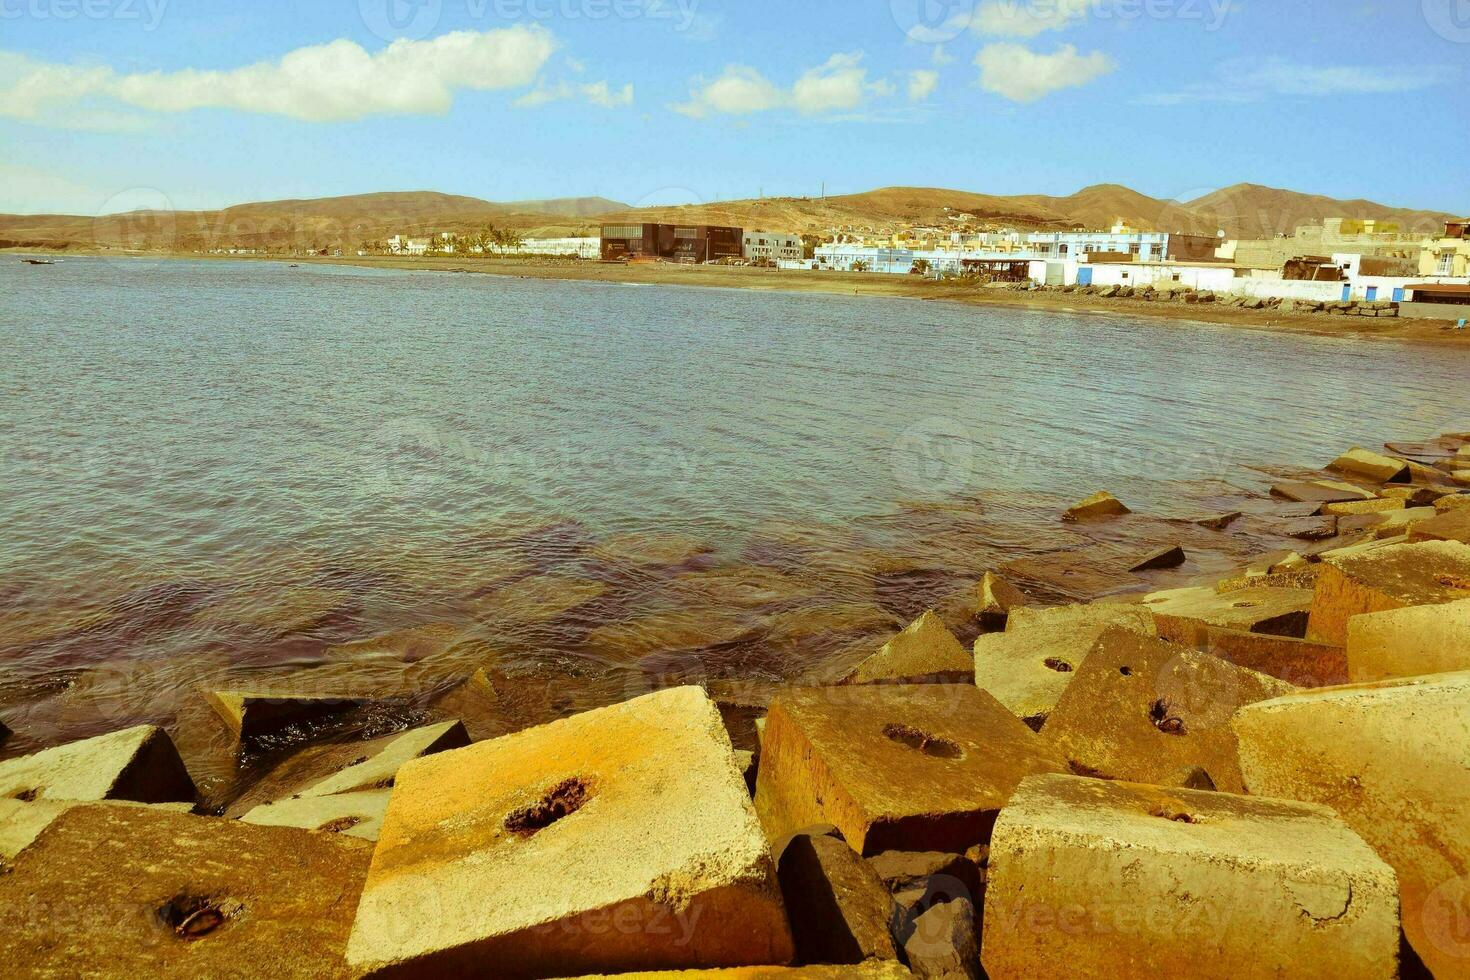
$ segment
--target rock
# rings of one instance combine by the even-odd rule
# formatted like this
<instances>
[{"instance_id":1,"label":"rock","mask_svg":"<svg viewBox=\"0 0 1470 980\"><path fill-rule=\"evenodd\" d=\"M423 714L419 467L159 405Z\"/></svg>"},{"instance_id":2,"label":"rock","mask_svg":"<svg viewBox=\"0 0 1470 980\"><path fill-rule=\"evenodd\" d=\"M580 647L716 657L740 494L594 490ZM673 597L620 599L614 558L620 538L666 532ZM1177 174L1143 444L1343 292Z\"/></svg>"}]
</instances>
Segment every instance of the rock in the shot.
<instances>
[{"instance_id":1,"label":"rock","mask_svg":"<svg viewBox=\"0 0 1470 980\"><path fill-rule=\"evenodd\" d=\"M256 692L207 691L204 696L236 738L241 748L245 750L256 748L263 742L288 736L291 730L323 722L366 704L366 699L348 697Z\"/></svg>"},{"instance_id":2,"label":"rock","mask_svg":"<svg viewBox=\"0 0 1470 980\"><path fill-rule=\"evenodd\" d=\"M435 712L441 716L457 719L462 723L471 741L481 741L511 733L518 727L513 719L494 682L485 668L480 668L434 703Z\"/></svg>"},{"instance_id":3,"label":"rock","mask_svg":"<svg viewBox=\"0 0 1470 980\"><path fill-rule=\"evenodd\" d=\"M559 575L540 575L514 582L478 601L473 608L477 618L509 626L548 623L553 622L602 597L608 589L607 583L594 579L576 578Z\"/></svg>"},{"instance_id":4,"label":"rock","mask_svg":"<svg viewBox=\"0 0 1470 980\"><path fill-rule=\"evenodd\" d=\"M681 534L643 533L632 533L609 538L594 546L591 552L594 557L611 564L646 566L673 566L682 565L714 550L712 546L696 538Z\"/></svg>"},{"instance_id":5,"label":"rock","mask_svg":"<svg viewBox=\"0 0 1470 980\"><path fill-rule=\"evenodd\" d=\"M1130 574L1110 556L1105 557L1087 550L1052 553L1012 560L1001 565L1000 571L1011 577L1035 584L1039 589L1050 591L1069 598L1091 598L1135 587L1139 580Z\"/></svg>"},{"instance_id":6,"label":"rock","mask_svg":"<svg viewBox=\"0 0 1470 980\"><path fill-rule=\"evenodd\" d=\"M1348 620L1355 615L1419 605L1430 605L1470 598L1470 546L1457 542L1434 541L1390 546L1371 551L1335 556L1324 556L1314 595L1308 627L1308 638L1335 645L1346 645Z\"/></svg>"},{"instance_id":7,"label":"rock","mask_svg":"<svg viewBox=\"0 0 1470 980\"><path fill-rule=\"evenodd\" d=\"M1470 508L1470 493L1459 493L1445 496L1436 500L1434 504L1436 510L1442 513L1458 510L1465 508Z\"/></svg>"},{"instance_id":8,"label":"rock","mask_svg":"<svg viewBox=\"0 0 1470 980\"><path fill-rule=\"evenodd\" d=\"M895 636L845 678L845 683L858 684L870 683L921 682L953 683L972 682L974 678L974 664L972 656L956 639L933 610L929 610L907 628Z\"/></svg>"},{"instance_id":9,"label":"rock","mask_svg":"<svg viewBox=\"0 0 1470 980\"><path fill-rule=\"evenodd\" d=\"M1074 505L1065 512L1063 520L1078 521L1117 516L1129 514L1130 510L1110 493L1102 491Z\"/></svg>"},{"instance_id":10,"label":"rock","mask_svg":"<svg viewBox=\"0 0 1470 980\"><path fill-rule=\"evenodd\" d=\"M1324 504L1322 511L1323 515L1340 516L1372 514L1405 509L1405 500L1390 498L1375 498L1363 500L1338 502Z\"/></svg>"},{"instance_id":11,"label":"rock","mask_svg":"<svg viewBox=\"0 0 1470 980\"><path fill-rule=\"evenodd\" d=\"M1103 632L1117 624L1150 636L1157 634L1153 619L1146 607L1116 603L1096 603L1084 605L1047 608L1026 607L1025 612L1016 609L1006 632L982 635L974 644L976 684L1032 727L1039 729Z\"/></svg>"},{"instance_id":12,"label":"rock","mask_svg":"<svg viewBox=\"0 0 1470 980\"><path fill-rule=\"evenodd\" d=\"M1435 510L1436 516L1428 517L1410 524L1408 528L1408 537L1410 542L1416 542L1436 540L1453 541L1470 544L1470 509L1460 508L1441 512Z\"/></svg>"},{"instance_id":13,"label":"rock","mask_svg":"<svg viewBox=\"0 0 1470 980\"><path fill-rule=\"evenodd\" d=\"M1212 530L1223 531L1242 516L1242 511L1228 511L1192 520L1194 524Z\"/></svg>"},{"instance_id":14,"label":"rock","mask_svg":"<svg viewBox=\"0 0 1470 980\"><path fill-rule=\"evenodd\" d=\"M1273 799L1115 783L1064 776L1038 776L1024 782L995 826L984 926L983 963L992 980L1050 977L1159 977L1248 980L1297 976L1386 978L1398 975L1399 920L1394 872L1326 807Z\"/></svg>"},{"instance_id":15,"label":"rock","mask_svg":"<svg viewBox=\"0 0 1470 980\"><path fill-rule=\"evenodd\" d=\"M1323 515L1303 518L1297 518L1278 522L1271 529L1277 533L1303 541L1317 541L1335 537L1339 532L1339 521L1337 517Z\"/></svg>"},{"instance_id":16,"label":"rock","mask_svg":"<svg viewBox=\"0 0 1470 980\"><path fill-rule=\"evenodd\" d=\"M1156 549L1138 557L1129 567L1130 571L1136 572L1148 570L1176 568L1185 563L1186 555L1182 547L1176 543Z\"/></svg>"},{"instance_id":17,"label":"rock","mask_svg":"<svg viewBox=\"0 0 1470 980\"><path fill-rule=\"evenodd\" d=\"M1470 700L1470 673L1463 672L1304 692L1246 707L1235 719L1246 783L1251 792L1299 799L1332 807L1398 873L1403 926L1411 945L1437 977L1465 977L1467 948L1463 915L1470 897Z\"/></svg>"},{"instance_id":18,"label":"rock","mask_svg":"<svg viewBox=\"0 0 1470 980\"><path fill-rule=\"evenodd\" d=\"M62 815L18 856L12 872L0 876L0 956L13 976L349 978L342 952L373 847L354 838L162 812L155 807L80 806Z\"/></svg>"},{"instance_id":19,"label":"rock","mask_svg":"<svg viewBox=\"0 0 1470 980\"><path fill-rule=\"evenodd\" d=\"M993 820L1019 779L1034 772L1060 770L1060 764L1033 733L989 695L970 685L932 685L795 689L782 693L772 702L762 742L762 759L757 784L756 807L769 839L775 840L801 827L826 822L838 827L851 847L865 856L888 850L960 850L986 840Z\"/></svg>"},{"instance_id":20,"label":"rock","mask_svg":"<svg viewBox=\"0 0 1470 980\"><path fill-rule=\"evenodd\" d=\"M1336 502L1371 499L1374 495L1370 492L1346 483L1325 481L1296 481L1279 483L1271 487L1271 494L1292 501L1324 504Z\"/></svg>"},{"instance_id":21,"label":"rock","mask_svg":"<svg viewBox=\"0 0 1470 980\"><path fill-rule=\"evenodd\" d=\"M105 805L153 808L178 813L192 813L194 805L186 802L155 804L147 804L124 801L82 801L41 799L29 802L0 798L0 873L4 873L6 863L11 861L62 815L79 807Z\"/></svg>"},{"instance_id":22,"label":"rock","mask_svg":"<svg viewBox=\"0 0 1470 980\"><path fill-rule=\"evenodd\" d=\"M1292 637L1275 636L1219 627L1207 627L1202 642L1197 649L1252 671L1274 677L1300 687L1321 687L1346 683L1348 679L1348 658L1344 649Z\"/></svg>"},{"instance_id":23,"label":"rock","mask_svg":"<svg viewBox=\"0 0 1470 980\"><path fill-rule=\"evenodd\" d=\"M682 687L659 692L487 742L413 761L400 770L347 949L352 969L430 976L486 974L528 976L787 963L793 952L772 860L718 712L699 687Z\"/></svg>"},{"instance_id":24,"label":"rock","mask_svg":"<svg viewBox=\"0 0 1470 980\"><path fill-rule=\"evenodd\" d=\"M287 799L261 805L246 812L239 819L245 823L266 826L292 827L322 833L339 833L371 841L378 841L384 815L388 805L392 790L382 789L315 797Z\"/></svg>"},{"instance_id":25,"label":"rock","mask_svg":"<svg viewBox=\"0 0 1470 980\"><path fill-rule=\"evenodd\" d=\"M0 743L2 743L12 734L12 730L4 723L3 719L0 719Z\"/></svg>"},{"instance_id":26,"label":"rock","mask_svg":"<svg viewBox=\"0 0 1470 980\"><path fill-rule=\"evenodd\" d=\"M1408 467L1405 461L1387 456L1358 447L1354 447L1331 463L1329 469L1369 479L1379 483L1389 483L1394 482L1407 483L1409 479Z\"/></svg>"},{"instance_id":27,"label":"rock","mask_svg":"<svg viewBox=\"0 0 1470 980\"><path fill-rule=\"evenodd\" d=\"M1214 626L1274 635L1301 637L1305 630L1314 592L1310 589L1259 587L1239 589L1222 595L1207 587L1191 587L1151 593L1143 599L1143 606L1153 613L1159 637L1189 646L1198 645L1207 627Z\"/></svg>"},{"instance_id":28,"label":"rock","mask_svg":"<svg viewBox=\"0 0 1470 980\"><path fill-rule=\"evenodd\" d=\"M969 856L948 852L886 851L869 858L869 863L891 892L896 894L917 892L925 909L931 904L922 898L938 891L948 898L965 897L979 904L983 886L979 870Z\"/></svg>"},{"instance_id":29,"label":"rock","mask_svg":"<svg viewBox=\"0 0 1470 980\"><path fill-rule=\"evenodd\" d=\"M1207 771L1220 791L1236 793L1243 791L1235 737L1229 722L1237 707L1296 690L1293 686L1205 654L1116 627L1102 636L1042 727L1042 737L1079 774L1144 783L1163 784L1175 773L1198 765Z\"/></svg>"},{"instance_id":30,"label":"rock","mask_svg":"<svg viewBox=\"0 0 1470 980\"><path fill-rule=\"evenodd\" d=\"M0 762L0 799L93 801L124 800L146 803L196 802L196 788L170 737L160 728L144 725L53 748L28 756Z\"/></svg>"},{"instance_id":31,"label":"rock","mask_svg":"<svg viewBox=\"0 0 1470 980\"><path fill-rule=\"evenodd\" d=\"M1414 533L1416 528L1435 519L1438 514L1432 507L1413 507L1372 515L1374 522L1368 532L1375 537L1387 537L1408 534L1410 541L1421 540L1457 540L1451 536L1438 537L1432 533L1416 538ZM1466 531L1470 531L1469 524Z\"/></svg>"},{"instance_id":32,"label":"rock","mask_svg":"<svg viewBox=\"0 0 1470 980\"><path fill-rule=\"evenodd\" d=\"M977 586L978 608L977 618L983 630L992 632L1004 629L1011 609L1026 604L1028 600L1021 591L997 574L987 571Z\"/></svg>"},{"instance_id":33,"label":"rock","mask_svg":"<svg viewBox=\"0 0 1470 980\"><path fill-rule=\"evenodd\" d=\"M761 967L697 970L642 971L611 976L607 975L586 976L572 980L800 980L912 980L913 974L897 961L875 960L857 965L812 965L797 967Z\"/></svg>"},{"instance_id":34,"label":"rock","mask_svg":"<svg viewBox=\"0 0 1470 980\"><path fill-rule=\"evenodd\" d=\"M799 963L856 964L871 959L899 960L899 955L890 931L897 912L892 898L878 874L839 837L801 834L794 837L781 852L778 873Z\"/></svg>"},{"instance_id":35,"label":"rock","mask_svg":"<svg viewBox=\"0 0 1470 980\"><path fill-rule=\"evenodd\" d=\"M755 790L755 786L758 769L758 758L754 751L746 750L735 750L734 754L737 767L746 783L749 792L753 797Z\"/></svg>"},{"instance_id":36,"label":"rock","mask_svg":"<svg viewBox=\"0 0 1470 980\"><path fill-rule=\"evenodd\" d=\"M1348 620L1346 656L1350 680L1357 683L1470 670L1470 599L1440 604L1409 607L1353 616Z\"/></svg>"},{"instance_id":37,"label":"rock","mask_svg":"<svg viewBox=\"0 0 1470 980\"><path fill-rule=\"evenodd\" d=\"M1457 484L1464 486L1470 486L1470 469L1461 469L1450 472L1451 479Z\"/></svg>"},{"instance_id":38,"label":"rock","mask_svg":"<svg viewBox=\"0 0 1470 980\"><path fill-rule=\"evenodd\" d=\"M935 904L918 917L904 946L905 955L914 973L920 977L942 978L946 980L979 980L985 975L981 965L979 937L974 907L969 900L962 897L948 902Z\"/></svg>"}]
</instances>

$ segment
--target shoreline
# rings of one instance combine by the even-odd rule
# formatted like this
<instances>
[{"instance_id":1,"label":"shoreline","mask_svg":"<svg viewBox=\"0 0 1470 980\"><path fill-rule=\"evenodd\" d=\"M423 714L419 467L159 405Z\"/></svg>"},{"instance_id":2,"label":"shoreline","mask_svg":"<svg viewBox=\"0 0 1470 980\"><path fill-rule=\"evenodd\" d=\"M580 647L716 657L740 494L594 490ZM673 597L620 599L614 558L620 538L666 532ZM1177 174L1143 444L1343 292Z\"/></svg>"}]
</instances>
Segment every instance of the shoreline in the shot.
<instances>
[{"instance_id":1,"label":"shoreline","mask_svg":"<svg viewBox=\"0 0 1470 980\"><path fill-rule=\"evenodd\" d=\"M691 266L668 263L627 265L586 260L445 257L423 258L388 256L300 257L201 255L191 253L127 254L128 258L219 261L256 261L303 265L336 265L385 270L489 275L550 280L741 289L770 292L919 300L977 307L991 306L1059 313L1127 317L1222 326L1258 332L1281 332L1351 340L1470 345L1470 331L1453 331L1447 321L1388 318L1333 317L1323 314L1283 313L1277 310L1250 310L1218 304L1189 304L1103 297L1074 292L992 290L970 284L877 273L821 272L721 266ZM100 251L5 249L5 253L115 258L118 254Z\"/></svg>"}]
</instances>

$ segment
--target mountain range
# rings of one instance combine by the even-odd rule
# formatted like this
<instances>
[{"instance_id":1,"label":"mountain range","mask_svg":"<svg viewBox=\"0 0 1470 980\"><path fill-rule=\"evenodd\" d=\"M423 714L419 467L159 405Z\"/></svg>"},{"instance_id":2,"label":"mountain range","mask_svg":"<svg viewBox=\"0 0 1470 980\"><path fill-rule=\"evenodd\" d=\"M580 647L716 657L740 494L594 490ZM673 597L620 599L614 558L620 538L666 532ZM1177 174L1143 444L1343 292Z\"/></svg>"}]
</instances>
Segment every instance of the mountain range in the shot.
<instances>
[{"instance_id":1,"label":"mountain range","mask_svg":"<svg viewBox=\"0 0 1470 980\"><path fill-rule=\"evenodd\" d=\"M837 231L886 232L912 226L1057 230L1108 228L1119 219L1138 229L1246 238L1290 237L1298 226L1336 217L1388 220L1415 234L1431 235L1459 216L1446 212L1398 208L1364 200L1343 200L1251 184L1237 184L1184 202L1152 198L1119 184L1098 184L1064 197L1037 195L1000 196L937 188L889 187L852 195L734 200L695 205L638 208L597 196L499 203L437 192L389 192L328 198L249 203L213 211L138 211L100 217L65 215L0 215L0 247L136 247L184 249L286 245L354 248L395 234L480 233L490 226L514 229L524 236L596 235L599 223L650 221L736 225L746 228L823 235Z\"/></svg>"}]
</instances>

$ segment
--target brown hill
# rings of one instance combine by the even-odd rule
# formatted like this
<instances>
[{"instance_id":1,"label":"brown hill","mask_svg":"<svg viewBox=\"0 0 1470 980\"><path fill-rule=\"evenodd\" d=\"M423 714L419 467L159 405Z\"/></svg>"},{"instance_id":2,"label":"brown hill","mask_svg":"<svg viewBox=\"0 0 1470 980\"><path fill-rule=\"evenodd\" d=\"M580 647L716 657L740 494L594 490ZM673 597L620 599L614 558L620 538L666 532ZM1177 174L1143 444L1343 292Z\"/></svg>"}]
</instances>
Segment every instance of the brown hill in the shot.
<instances>
[{"instance_id":1,"label":"brown hill","mask_svg":"<svg viewBox=\"0 0 1470 980\"><path fill-rule=\"evenodd\" d=\"M635 209L603 198L573 198L503 203L433 192L400 192L243 204L216 211L134 212L97 218L60 215L0 215L0 246L171 248L185 251L224 247L350 249L397 234L478 233L493 225L517 230L524 235L594 235L600 222L656 221L687 224L707 223L820 235L836 232L885 233L918 226L962 230L1010 227L1024 229L1107 228L1120 218L1136 228L1213 235L1222 228L1230 237L1253 238L1292 234L1297 226L1335 216L1396 220L1408 231L1430 234L1455 216L1445 213L1397 208L1362 200L1346 201L1247 184L1236 185L1186 203L1156 199L1117 184L1101 184L1065 197L1039 195L997 196L939 188L887 187L863 193L822 198L769 198Z\"/></svg>"}]
</instances>

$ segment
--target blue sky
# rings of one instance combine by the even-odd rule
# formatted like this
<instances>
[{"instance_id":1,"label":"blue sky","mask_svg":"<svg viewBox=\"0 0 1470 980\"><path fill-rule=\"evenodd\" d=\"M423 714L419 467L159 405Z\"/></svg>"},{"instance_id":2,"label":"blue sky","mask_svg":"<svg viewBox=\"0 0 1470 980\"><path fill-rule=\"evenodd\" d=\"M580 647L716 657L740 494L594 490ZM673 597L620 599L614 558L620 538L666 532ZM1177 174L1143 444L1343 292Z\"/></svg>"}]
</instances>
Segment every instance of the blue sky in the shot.
<instances>
[{"instance_id":1,"label":"blue sky","mask_svg":"<svg viewBox=\"0 0 1470 980\"><path fill-rule=\"evenodd\" d=\"M1121 182L1153 196L1187 199L1239 180L1412 207L1470 211L1470 4L1463 0L807 0L797 3L715 0L155 0L0 0L0 211L95 213L162 201L179 208L384 190L432 189L500 200L596 194L634 203L668 203L738 197L854 192L892 184L943 186L989 193L1067 194L1094 182Z\"/></svg>"}]
</instances>

